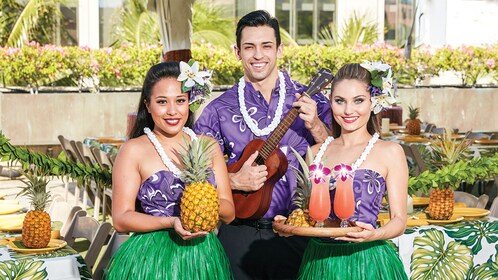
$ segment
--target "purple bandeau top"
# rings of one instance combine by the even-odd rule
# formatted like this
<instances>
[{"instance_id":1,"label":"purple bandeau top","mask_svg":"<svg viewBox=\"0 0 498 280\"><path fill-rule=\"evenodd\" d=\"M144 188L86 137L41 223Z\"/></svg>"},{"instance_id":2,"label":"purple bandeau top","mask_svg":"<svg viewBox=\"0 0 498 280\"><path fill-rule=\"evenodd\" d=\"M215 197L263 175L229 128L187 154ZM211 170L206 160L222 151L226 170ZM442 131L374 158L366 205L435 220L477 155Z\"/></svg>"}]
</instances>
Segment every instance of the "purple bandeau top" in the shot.
<instances>
[{"instance_id":1,"label":"purple bandeau top","mask_svg":"<svg viewBox=\"0 0 498 280\"><path fill-rule=\"evenodd\" d=\"M353 215L349 220L355 221L359 221L370 224L375 227L384 194L386 190L386 183L384 178L376 171L368 169L356 169L353 181L353 189L355 201L355 211ZM335 195L335 188L330 193L332 208L330 216L331 219L337 219L333 210L333 202Z\"/></svg>"},{"instance_id":2,"label":"purple bandeau top","mask_svg":"<svg viewBox=\"0 0 498 280\"><path fill-rule=\"evenodd\" d=\"M162 170L153 174L141 184L137 196L138 205L142 208L137 210L153 216L180 216L180 201L185 187L183 182L179 178L175 177L171 171L166 170ZM213 173L211 171L211 175L208 179L208 182L212 184L216 187Z\"/></svg>"}]
</instances>

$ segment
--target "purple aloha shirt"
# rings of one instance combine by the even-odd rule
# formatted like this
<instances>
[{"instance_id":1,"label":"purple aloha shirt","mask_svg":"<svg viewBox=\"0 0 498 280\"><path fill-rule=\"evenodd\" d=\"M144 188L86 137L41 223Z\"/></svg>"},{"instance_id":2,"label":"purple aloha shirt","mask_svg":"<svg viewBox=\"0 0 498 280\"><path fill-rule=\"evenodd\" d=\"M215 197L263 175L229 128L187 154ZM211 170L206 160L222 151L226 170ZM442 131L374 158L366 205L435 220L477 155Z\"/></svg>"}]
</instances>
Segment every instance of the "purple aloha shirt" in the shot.
<instances>
[{"instance_id":1,"label":"purple aloha shirt","mask_svg":"<svg viewBox=\"0 0 498 280\"><path fill-rule=\"evenodd\" d=\"M370 224L374 227L376 227L376 223L384 194L386 190L386 183L384 178L376 171L368 169L356 169L353 181L353 189L355 201L355 211L353 215L349 220L355 221L359 221ZM337 219L337 218L333 210L333 200L335 196L335 189L330 191L332 207L330 218L333 219Z\"/></svg>"},{"instance_id":2,"label":"purple aloha shirt","mask_svg":"<svg viewBox=\"0 0 498 280\"><path fill-rule=\"evenodd\" d=\"M179 203L184 190L184 183L169 170L162 170L155 173L143 182L139 189L137 196L137 202L141 208L140 211L153 216L180 216L180 207ZM209 182L215 186L213 173L208 179Z\"/></svg>"},{"instance_id":3,"label":"purple aloha shirt","mask_svg":"<svg viewBox=\"0 0 498 280\"><path fill-rule=\"evenodd\" d=\"M247 144L252 140L257 138L247 126L240 112L238 97L238 85L235 85L219 97L210 102L204 109L195 124L194 131L199 134L205 134L214 138L218 141L224 154L228 156L228 166L238 160ZM303 120L298 117L293 123L280 142L280 148L287 157L289 163L289 167L286 173L275 185L273 190L272 201L268 210L264 217L271 218L278 214L287 216L292 208L291 202L297 183L291 167L299 168L298 161L289 147L293 148L303 156L306 152L308 146L315 144L311 133L305 128ZM279 82L278 79L272 93L270 105L268 104L260 92L255 90L251 83L246 83L245 90L245 100L248 113L253 119L258 121L258 125L260 129L267 127L273 119L278 102ZM288 74L284 72L286 84L286 94L282 119L292 107L292 103L295 102L295 93L302 93L306 90L306 86L291 80ZM329 100L321 93L311 97L316 101L319 117L329 128L331 125L331 112ZM258 138L266 140L269 135Z\"/></svg>"}]
</instances>

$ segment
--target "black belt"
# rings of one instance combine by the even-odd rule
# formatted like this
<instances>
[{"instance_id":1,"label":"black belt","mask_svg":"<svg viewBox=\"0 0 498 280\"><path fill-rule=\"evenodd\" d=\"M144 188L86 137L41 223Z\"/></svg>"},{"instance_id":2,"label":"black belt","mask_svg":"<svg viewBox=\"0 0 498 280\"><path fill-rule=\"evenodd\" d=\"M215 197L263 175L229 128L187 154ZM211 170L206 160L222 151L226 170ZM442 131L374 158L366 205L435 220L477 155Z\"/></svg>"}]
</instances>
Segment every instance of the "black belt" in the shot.
<instances>
[{"instance_id":1,"label":"black belt","mask_svg":"<svg viewBox=\"0 0 498 280\"><path fill-rule=\"evenodd\" d=\"M230 224L233 225L244 225L253 227L257 229L272 229L272 225L273 221L274 220L266 218L263 218L259 219L236 219Z\"/></svg>"}]
</instances>

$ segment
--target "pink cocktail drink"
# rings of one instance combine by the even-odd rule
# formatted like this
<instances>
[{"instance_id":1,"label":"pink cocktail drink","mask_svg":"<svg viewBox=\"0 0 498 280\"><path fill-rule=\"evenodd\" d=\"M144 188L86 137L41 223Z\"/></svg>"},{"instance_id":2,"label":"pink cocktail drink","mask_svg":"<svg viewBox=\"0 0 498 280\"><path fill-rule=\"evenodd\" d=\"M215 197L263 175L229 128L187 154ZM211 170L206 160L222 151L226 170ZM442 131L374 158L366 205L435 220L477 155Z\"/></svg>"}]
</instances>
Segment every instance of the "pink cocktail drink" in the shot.
<instances>
[{"instance_id":1,"label":"pink cocktail drink","mask_svg":"<svg viewBox=\"0 0 498 280\"><path fill-rule=\"evenodd\" d=\"M323 224L322 222L329 217L331 209L331 203L329 191L329 182L328 178L323 182L317 183L313 182L311 195L309 205L309 214L314 220L318 221L317 226L322 226Z\"/></svg>"},{"instance_id":2,"label":"pink cocktail drink","mask_svg":"<svg viewBox=\"0 0 498 280\"><path fill-rule=\"evenodd\" d=\"M344 179L346 180L342 180L342 178L337 178L336 183L335 195L334 200L334 212L336 216L342 220L341 227L347 227L347 223L344 221L352 216L355 210L355 205L353 189L353 183L352 178L348 177Z\"/></svg>"}]
</instances>

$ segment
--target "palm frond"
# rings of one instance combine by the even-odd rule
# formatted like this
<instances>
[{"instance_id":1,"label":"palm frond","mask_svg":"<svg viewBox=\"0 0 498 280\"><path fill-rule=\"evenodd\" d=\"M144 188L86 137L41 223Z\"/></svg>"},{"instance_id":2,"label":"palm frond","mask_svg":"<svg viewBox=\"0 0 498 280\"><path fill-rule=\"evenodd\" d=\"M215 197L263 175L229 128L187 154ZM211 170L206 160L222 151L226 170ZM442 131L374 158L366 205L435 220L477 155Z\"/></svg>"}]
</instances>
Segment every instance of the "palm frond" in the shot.
<instances>
[{"instance_id":1,"label":"palm frond","mask_svg":"<svg viewBox=\"0 0 498 280\"><path fill-rule=\"evenodd\" d=\"M192 37L192 41L193 43L198 45L208 43L210 43L214 45L219 47L223 47L227 49L231 49L231 44L234 42L220 32L212 30L201 30L196 32L195 32Z\"/></svg>"},{"instance_id":2,"label":"palm frond","mask_svg":"<svg viewBox=\"0 0 498 280\"><path fill-rule=\"evenodd\" d=\"M350 46L355 45L359 43L364 44L370 44L374 43L377 39L378 35L377 27L374 21L369 21L365 15L358 16L355 12L351 17L347 19L341 31L340 32L332 25L326 28L322 28L319 34L319 38L325 40L327 44L345 46Z\"/></svg>"},{"instance_id":3,"label":"palm frond","mask_svg":"<svg viewBox=\"0 0 498 280\"><path fill-rule=\"evenodd\" d=\"M30 29L34 28L39 16L38 12L40 7L44 4L42 0L30 0L26 5L22 11L14 25L6 43L7 46L16 47L20 47L28 38L28 34Z\"/></svg>"}]
</instances>

